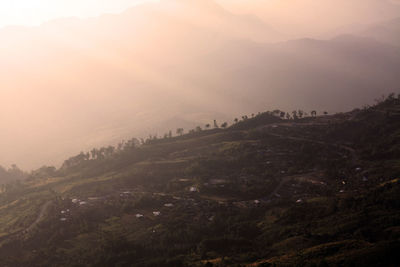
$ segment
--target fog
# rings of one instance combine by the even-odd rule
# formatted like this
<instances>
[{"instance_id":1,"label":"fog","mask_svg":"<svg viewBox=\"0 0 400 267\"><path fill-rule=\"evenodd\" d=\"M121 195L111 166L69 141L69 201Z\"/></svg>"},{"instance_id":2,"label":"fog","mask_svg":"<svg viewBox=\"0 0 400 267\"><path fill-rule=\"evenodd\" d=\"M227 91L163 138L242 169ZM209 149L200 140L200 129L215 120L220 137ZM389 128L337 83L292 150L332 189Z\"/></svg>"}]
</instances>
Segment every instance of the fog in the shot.
<instances>
[{"instance_id":1,"label":"fog","mask_svg":"<svg viewBox=\"0 0 400 267\"><path fill-rule=\"evenodd\" d=\"M400 11L400 2L395 0L351 0L347 1L339 0L321 0L317 1L309 0L254 0L250 1L242 0L219 0L220 3L233 12L254 14L270 25L286 35L289 38L301 38L305 37L322 38L330 38L340 33L353 31L362 26L373 24L393 18L399 17Z\"/></svg>"},{"instance_id":2,"label":"fog","mask_svg":"<svg viewBox=\"0 0 400 267\"><path fill-rule=\"evenodd\" d=\"M287 1L219 1L219 5L211 0L164 0L133 7L120 14L110 14L88 19L66 18L51 21L38 27L8 27L0 30L0 122L2 126L0 133L0 165L8 166L13 163L25 169L37 168L45 164L60 164L66 157L97 146L113 144L125 138L159 135L182 126L186 130L215 120L231 122L237 116L277 108L327 111L331 112L344 111L369 103L382 94L397 90L400 80L400 46L381 27L391 28L391 32L400 32L397 20L392 20L400 12L400 6L394 1L355 0L351 1L311 1L307 0Z\"/></svg>"}]
</instances>

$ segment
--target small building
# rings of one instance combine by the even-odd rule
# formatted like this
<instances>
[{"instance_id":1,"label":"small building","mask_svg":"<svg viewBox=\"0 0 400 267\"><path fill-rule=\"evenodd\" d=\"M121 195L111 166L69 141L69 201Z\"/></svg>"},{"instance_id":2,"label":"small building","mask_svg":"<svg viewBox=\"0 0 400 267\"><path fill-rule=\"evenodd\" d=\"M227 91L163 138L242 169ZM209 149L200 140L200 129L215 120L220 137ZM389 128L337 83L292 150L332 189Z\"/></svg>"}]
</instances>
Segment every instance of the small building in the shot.
<instances>
[{"instance_id":1,"label":"small building","mask_svg":"<svg viewBox=\"0 0 400 267\"><path fill-rule=\"evenodd\" d=\"M144 215L140 214L136 214L135 217L139 219L144 217Z\"/></svg>"},{"instance_id":2,"label":"small building","mask_svg":"<svg viewBox=\"0 0 400 267\"><path fill-rule=\"evenodd\" d=\"M154 211L153 214L155 216L160 216L161 214L162 213L158 211Z\"/></svg>"},{"instance_id":3,"label":"small building","mask_svg":"<svg viewBox=\"0 0 400 267\"><path fill-rule=\"evenodd\" d=\"M190 187L189 191L192 192L198 192L198 189L196 187L192 186L193 187Z\"/></svg>"},{"instance_id":4,"label":"small building","mask_svg":"<svg viewBox=\"0 0 400 267\"><path fill-rule=\"evenodd\" d=\"M166 207L172 207L175 205L171 203L167 203L163 205Z\"/></svg>"},{"instance_id":5,"label":"small building","mask_svg":"<svg viewBox=\"0 0 400 267\"><path fill-rule=\"evenodd\" d=\"M75 199L77 198L73 199L72 200L71 199L72 203L77 204L79 201L79 199Z\"/></svg>"}]
</instances>

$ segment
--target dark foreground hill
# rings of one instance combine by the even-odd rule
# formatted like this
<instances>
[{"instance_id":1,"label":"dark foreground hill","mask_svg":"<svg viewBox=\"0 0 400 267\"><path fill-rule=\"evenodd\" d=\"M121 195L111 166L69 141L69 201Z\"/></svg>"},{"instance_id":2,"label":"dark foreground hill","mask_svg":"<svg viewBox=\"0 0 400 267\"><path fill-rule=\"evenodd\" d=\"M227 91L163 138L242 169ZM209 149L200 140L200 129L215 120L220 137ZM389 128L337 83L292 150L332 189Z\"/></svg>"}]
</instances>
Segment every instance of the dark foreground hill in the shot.
<instances>
[{"instance_id":1,"label":"dark foreground hill","mask_svg":"<svg viewBox=\"0 0 400 267\"><path fill-rule=\"evenodd\" d=\"M148 141L140 146L135 138L118 146L99 149L70 158L59 170L45 167L33 173L28 180L3 187L0 197L0 252L1 266L399 266L400 231L400 98L390 97L375 106L337 115L300 118L286 120L268 112L243 120L228 128L197 131L181 136Z\"/></svg>"}]
</instances>

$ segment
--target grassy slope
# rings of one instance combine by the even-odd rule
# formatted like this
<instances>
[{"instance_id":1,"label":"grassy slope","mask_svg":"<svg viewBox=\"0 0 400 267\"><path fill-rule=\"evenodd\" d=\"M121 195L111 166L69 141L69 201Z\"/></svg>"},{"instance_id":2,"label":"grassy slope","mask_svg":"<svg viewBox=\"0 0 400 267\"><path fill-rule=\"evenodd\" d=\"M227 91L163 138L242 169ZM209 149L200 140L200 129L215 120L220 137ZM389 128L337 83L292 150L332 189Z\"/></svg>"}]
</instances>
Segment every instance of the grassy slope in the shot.
<instances>
[{"instance_id":1,"label":"grassy slope","mask_svg":"<svg viewBox=\"0 0 400 267\"><path fill-rule=\"evenodd\" d=\"M153 142L100 160L89 160L59 171L50 178L37 177L11 187L0 195L0 255L4 266L199 266L207 264L221 265L264 266L327 266L345 265L352 266L383 266L398 263L394 252L399 248L400 228L400 184L396 179L400 177L400 108L398 99L390 99L377 106L344 114L291 121L283 121L266 114L239 123L226 130L216 129ZM88 203L83 205L71 203L75 197ZM161 211L161 216L154 216L152 211ZM189 192L193 186L199 192ZM173 207L165 207L165 203L172 203ZM143 214L144 218L136 218L136 214Z\"/></svg>"}]
</instances>

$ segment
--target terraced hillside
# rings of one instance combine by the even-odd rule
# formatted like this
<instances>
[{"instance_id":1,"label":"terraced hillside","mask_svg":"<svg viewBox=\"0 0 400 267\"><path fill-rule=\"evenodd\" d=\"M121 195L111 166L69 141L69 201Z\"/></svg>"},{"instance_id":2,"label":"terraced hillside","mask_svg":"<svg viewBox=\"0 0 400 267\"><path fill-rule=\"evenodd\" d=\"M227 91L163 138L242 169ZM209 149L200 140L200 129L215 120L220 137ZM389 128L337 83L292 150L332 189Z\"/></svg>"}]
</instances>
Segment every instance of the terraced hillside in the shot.
<instances>
[{"instance_id":1,"label":"terraced hillside","mask_svg":"<svg viewBox=\"0 0 400 267\"><path fill-rule=\"evenodd\" d=\"M133 139L118 146L98 149L69 158L60 169L45 167L32 173L29 179L3 187L0 197L0 252L1 266L398 266L400 260L397 254L400 244L400 98L391 96L375 106L340 114L291 119L285 119L268 112L244 119L226 129L197 130L181 136L147 140L143 145Z\"/></svg>"}]
</instances>

